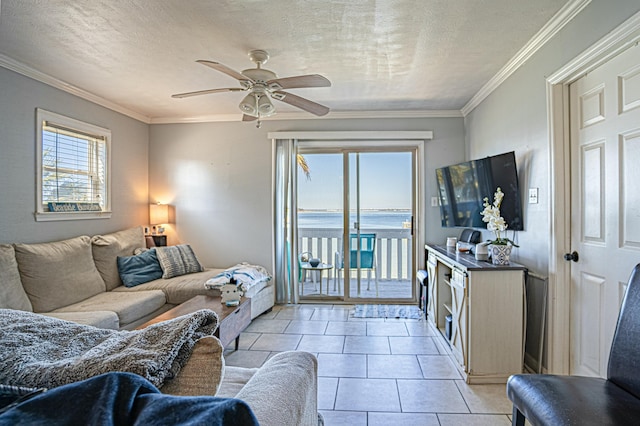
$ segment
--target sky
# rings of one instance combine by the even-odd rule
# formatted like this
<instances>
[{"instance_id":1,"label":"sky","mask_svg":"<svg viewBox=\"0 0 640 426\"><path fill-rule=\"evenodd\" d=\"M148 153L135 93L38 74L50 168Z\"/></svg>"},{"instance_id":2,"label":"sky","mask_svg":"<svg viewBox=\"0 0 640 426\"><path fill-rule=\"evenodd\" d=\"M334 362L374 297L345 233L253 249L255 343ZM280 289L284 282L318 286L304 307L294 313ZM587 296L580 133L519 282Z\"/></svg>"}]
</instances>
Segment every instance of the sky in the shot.
<instances>
[{"instance_id":1,"label":"sky","mask_svg":"<svg viewBox=\"0 0 640 426\"><path fill-rule=\"evenodd\" d=\"M410 152L404 152L392 153L382 152L374 153L359 153L360 159L360 209L411 209L411 197L412 161ZM333 153L331 154L304 154L311 173L311 179L307 180L302 170L298 167L298 209L342 209L343 200L343 153ZM351 195L355 198L355 153L350 153L351 191ZM355 208L355 201L352 197L352 208Z\"/></svg>"}]
</instances>

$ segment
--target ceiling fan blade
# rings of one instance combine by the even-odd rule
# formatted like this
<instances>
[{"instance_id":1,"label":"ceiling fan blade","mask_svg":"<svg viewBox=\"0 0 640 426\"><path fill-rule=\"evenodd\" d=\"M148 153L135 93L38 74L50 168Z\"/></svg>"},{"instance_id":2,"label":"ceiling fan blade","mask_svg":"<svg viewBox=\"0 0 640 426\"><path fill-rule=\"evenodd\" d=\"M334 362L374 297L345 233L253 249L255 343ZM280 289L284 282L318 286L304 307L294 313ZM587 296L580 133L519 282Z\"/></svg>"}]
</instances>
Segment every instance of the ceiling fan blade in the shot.
<instances>
[{"instance_id":1,"label":"ceiling fan blade","mask_svg":"<svg viewBox=\"0 0 640 426\"><path fill-rule=\"evenodd\" d=\"M197 60L196 62L202 64L218 71L226 74L240 81L252 81L251 79L240 73L224 65L217 62L205 60Z\"/></svg>"},{"instance_id":2,"label":"ceiling fan blade","mask_svg":"<svg viewBox=\"0 0 640 426\"><path fill-rule=\"evenodd\" d=\"M330 110L329 108L320 104L290 93L282 91L276 91L272 93L275 100L276 99L289 104L298 108L302 109L311 113L318 116L323 116L327 114Z\"/></svg>"},{"instance_id":3,"label":"ceiling fan blade","mask_svg":"<svg viewBox=\"0 0 640 426\"><path fill-rule=\"evenodd\" d=\"M175 94L170 97L175 98L183 98L208 94L224 92L229 92L242 91L247 90L242 88L220 88L218 89L213 89L205 90Z\"/></svg>"},{"instance_id":4,"label":"ceiling fan blade","mask_svg":"<svg viewBox=\"0 0 640 426\"><path fill-rule=\"evenodd\" d=\"M282 78L277 78L266 82L270 90L278 90L296 88L319 87L330 87L331 83L328 79L318 74L313 74L309 75L306 75Z\"/></svg>"},{"instance_id":5,"label":"ceiling fan blade","mask_svg":"<svg viewBox=\"0 0 640 426\"><path fill-rule=\"evenodd\" d=\"M251 116L249 115L243 114L242 122L243 121L254 121L258 119L258 117Z\"/></svg>"}]
</instances>

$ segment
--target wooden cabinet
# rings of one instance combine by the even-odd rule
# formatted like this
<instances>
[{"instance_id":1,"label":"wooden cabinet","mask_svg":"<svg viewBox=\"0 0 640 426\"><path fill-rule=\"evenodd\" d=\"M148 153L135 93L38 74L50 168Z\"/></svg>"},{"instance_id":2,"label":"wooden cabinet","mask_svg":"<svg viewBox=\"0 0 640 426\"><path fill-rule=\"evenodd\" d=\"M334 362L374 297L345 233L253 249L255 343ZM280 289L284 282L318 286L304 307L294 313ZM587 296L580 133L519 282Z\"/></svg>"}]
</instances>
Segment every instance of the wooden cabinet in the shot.
<instances>
[{"instance_id":1,"label":"wooden cabinet","mask_svg":"<svg viewBox=\"0 0 640 426\"><path fill-rule=\"evenodd\" d=\"M436 302L438 299L436 273L437 275L437 261L435 255L427 255L427 283L427 295L428 293L427 302L427 318L436 318L437 314L437 306Z\"/></svg>"},{"instance_id":2,"label":"wooden cabinet","mask_svg":"<svg viewBox=\"0 0 640 426\"><path fill-rule=\"evenodd\" d=\"M525 267L517 264L497 266L488 262L475 260L474 255L459 253L454 249L427 244L428 295L429 293L428 318L440 332L453 360L468 383L505 383L510 375L522 372L524 340L524 293ZM446 328L449 314L451 325L450 338L447 338Z\"/></svg>"},{"instance_id":3,"label":"wooden cabinet","mask_svg":"<svg viewBox=\"0 0 640 426\"><path fill-rule=\"evenodd\" d=\"M451 296L451 306L450 311L452 316L451 321L451 336L450 341L452 353L460 366L464 366L468 364L468 340L467 305L468 300L467 289L467 276L458 269L452 269L450 284Z\"/></svg>"}]
</instances>

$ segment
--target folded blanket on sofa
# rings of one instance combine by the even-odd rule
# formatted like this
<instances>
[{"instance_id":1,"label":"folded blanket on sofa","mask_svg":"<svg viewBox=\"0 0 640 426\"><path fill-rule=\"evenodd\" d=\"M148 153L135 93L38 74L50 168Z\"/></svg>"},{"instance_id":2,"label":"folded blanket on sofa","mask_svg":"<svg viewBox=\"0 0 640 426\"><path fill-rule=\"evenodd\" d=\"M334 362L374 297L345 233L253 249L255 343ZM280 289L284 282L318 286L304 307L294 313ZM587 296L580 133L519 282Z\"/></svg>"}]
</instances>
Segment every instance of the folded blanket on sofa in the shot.
<instances>
[{"instance_id":1,"label":"folded blanket on sofa","mask_svg":"<svg viewBox=\"0 0 640 426\"><path fill-rule=\"evenodd\" d=\"M271 280L271 276L264 267L243 262L227 269L205 282L205 287L209 289L218 288L225 284L229 283L231 278L235 279L237 283L243 285L246 292L252 285Z\"/></svg>"},{"instance_id":2,"label":"folded blanket on sofa","mask_svg":"<svg viewBox=\"0 0 640 426\"><path fill-rule=\"evenodd\" d=\"M186 363L197 340L202 337L213 334L218 324L217 314L210 310L201 310L194 313L152 325L142 330L124 331L101 329L28 312L0 308L0 323L4 325L0 330L0 383L24 386L50 388L81 380L111 371L131 372L142 376L160 388L166 380L173 378Z\"/></svg>"},{"instance_id":3,"label":"folded blanket on sofa","mask_svg":"<svg viewBox=\"0 0 640 426\"><path fill-rule=\"evenodd\" d=\"M114 372L103 374L86 380L65 385L43 392L33 392L27 395L19 394L8 394L4 405L0 396L0 425L122 425L185 426L201 425L220 426L259 426L258 422L247 403L239 399L202 396L181 397L163 394L140 376L128 373Z\"/></svg>"}]
</instances>

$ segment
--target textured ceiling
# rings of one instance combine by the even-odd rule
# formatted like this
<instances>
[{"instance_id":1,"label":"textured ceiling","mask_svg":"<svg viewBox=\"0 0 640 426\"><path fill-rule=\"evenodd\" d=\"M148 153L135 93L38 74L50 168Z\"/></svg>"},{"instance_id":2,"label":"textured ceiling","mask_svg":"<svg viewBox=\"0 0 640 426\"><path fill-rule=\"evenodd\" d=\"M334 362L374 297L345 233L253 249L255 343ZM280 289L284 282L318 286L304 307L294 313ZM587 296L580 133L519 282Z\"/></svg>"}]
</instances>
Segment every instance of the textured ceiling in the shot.
<instances>
[{"instance_id":1,"label":"textured ceiling","mask_svg":"<svg viewBox=\"0 0 640 426\"><path fill-rule=\"evenodd\" d=\"M265 67L274 71L281 77L312 73L322 74L333 82L331 88L291 89L293 93L327 105L334 111L378 111L459 110L523 47L567 1L560 0L267 0L2 0L0 15L0 54L50 76L144 116L154 119L240 114L238 105L244 93L225 93L175 100L170 94L221 87L237 87L237 80L196 63L197 59L215 60L239 71L253 66L246 53L252 49L265 49L272 55ZM279 112L298 111L290 106L276 101Z\"/></svg>"}]
</instances>

